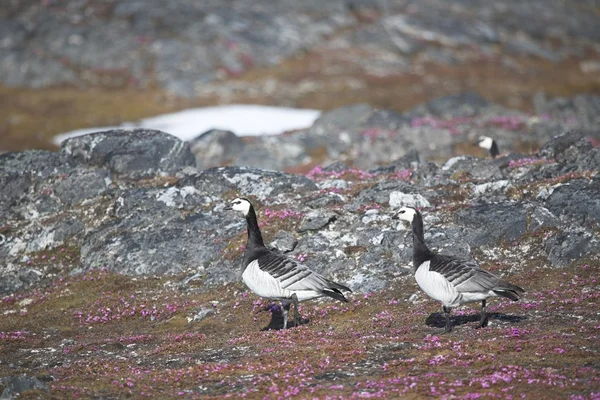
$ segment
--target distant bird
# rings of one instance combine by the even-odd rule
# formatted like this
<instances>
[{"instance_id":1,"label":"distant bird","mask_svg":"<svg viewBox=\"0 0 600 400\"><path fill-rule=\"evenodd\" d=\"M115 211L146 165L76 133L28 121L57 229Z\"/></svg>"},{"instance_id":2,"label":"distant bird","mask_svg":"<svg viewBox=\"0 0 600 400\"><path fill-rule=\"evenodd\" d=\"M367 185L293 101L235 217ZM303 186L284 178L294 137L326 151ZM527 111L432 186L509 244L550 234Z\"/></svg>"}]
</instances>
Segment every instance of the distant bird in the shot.
<instances>
[{"instance_id":1,"label":"distant bird","mask_svg":"<svg viewBox=\"0 0 600 400\"><path fill-rule=\"evenodd\" d=\"M327 296L343 302L348 302L341 291L352 292L348 287L329 280L295 260L287 257L280 253L266 248L259 227L255 211L249 200L242 198L236 198L224 210L235 210L240 212L246 217L248 237L243 260L244 273L241 277L250 290L259 296L281 302L285 329L287 328L288 314L292 302L295 307L295 326L299 325L298 303L304 301Z\"/></svg>"},{"instance_id":2,"label":"distant bird","mask_svg":"<svg viewBox=\"0 0 600 400\"><path fill-rule=\"evenodd\" d=\"M480 136L478 140L475 144L482 148L483 148L489 151L491 157L494 158L498 156L500 154L498 146L496 142L493 138L485 136Z\"/></svg>"},{"instance_id":3,"label":"distant bird","mask_svg":"<svg viewBox=\"0 0 600 400\"><path fill-rule=\"evenodd\" d=\"M492 274L480 268L476 261L465 261L455 257L436 254L429 250L424 240L423 220L420 211L410 207L403 207L396 213L397 218L410 222L412 226L413 244L413 265L415 269L415 278L419 286L429 297L442 303L446 321L444 333L451 332L450 313L452 308L470 302L481 301L481 316L478 328L487 325L486 298L501 296L515 301L519 300L520 295L525 292L522 288L507 282Z\"/></svg>"}]
</instances>

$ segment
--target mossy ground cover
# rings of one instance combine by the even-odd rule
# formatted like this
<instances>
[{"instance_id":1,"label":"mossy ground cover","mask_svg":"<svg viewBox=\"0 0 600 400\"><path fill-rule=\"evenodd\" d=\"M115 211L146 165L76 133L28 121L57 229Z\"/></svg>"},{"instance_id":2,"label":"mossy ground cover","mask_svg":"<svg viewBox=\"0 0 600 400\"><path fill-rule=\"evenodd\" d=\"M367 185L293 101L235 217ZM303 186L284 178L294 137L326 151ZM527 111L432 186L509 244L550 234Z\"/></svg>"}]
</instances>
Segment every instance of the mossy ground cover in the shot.
<instances>
[{"instance_id":1,"label":"mossy ground cover","mask_svg":"<svg viewBox=\"0 0 600 400\"><path fill-rule=\"evenodd\" d=\"M270 323L270 312L263 309L269 303L248 293L242 284L231 284L210 290L181 289L178 284L182 277L136 278L116 274L106 269L92 270L82 275L59 277L45 287L3 298L0 307L0 376L24 374L46 378L50 393L26 392L23 398L122 398L126 397L239 398L424 398L432 396L451 398L597 398L600 394L600 333L598 265L585 261L564 269L551 269L525 262L512 268L510 279L528 289L520 303L497 298L491 301L489 327L477 330L478 306L465 306L453 312L454 332L440 336L443 320L437 304L420 293L411 277L403 277L384 292L350 295L351 303L344 304L327 300L302 304L300 310L307 323L293 329L260 331ZM187 322L202 307L214 312L199 322ZM489 265L489 269L499 273L501 267Z\"/></svg>"}]
</instances>

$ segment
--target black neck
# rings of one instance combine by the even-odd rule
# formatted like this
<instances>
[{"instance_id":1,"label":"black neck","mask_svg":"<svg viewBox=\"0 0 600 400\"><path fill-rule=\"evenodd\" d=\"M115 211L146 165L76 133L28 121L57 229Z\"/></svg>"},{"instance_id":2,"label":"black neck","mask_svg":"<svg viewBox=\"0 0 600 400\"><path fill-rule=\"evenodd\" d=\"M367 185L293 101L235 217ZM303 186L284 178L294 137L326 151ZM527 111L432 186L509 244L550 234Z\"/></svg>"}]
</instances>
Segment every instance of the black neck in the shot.
<instances>
[{"instance_id":1,"label":"black neck","mask_svg":"<svg viewBox=\"0 0 600 400\"><path fill-rule=\"evenodd\" d=\"M248 214L246 216L248 237L247 248L258 247L264 247L264 242L261 233L259 229L257 218L253 206L250 206Z\"/></svg>"},{"instance_id":2,"label":"black neck","mask_svg":"<svg viewBox=\"0 0 600 400\"><path fill-rule=\"evenodd\" d=\"M499 155L499 150L496 141L494 141L496 140L492 141L492 145L489 151L492 158L494 158Z\"/></svg>"},{"instance_id":3,"label":"black neck","mask_svg":"<svg viewBox=\"0 0 600 400\"><path fill-rule=\"evenodd\" d=\"M424 233L423 222L422 217L419 211L416 211L415 215L412 222L413 244L413 266L416 270L422 263L431 259L434 255L434 253L430 251L425 243L424 237Z\"/></svg>"}]
</instances>

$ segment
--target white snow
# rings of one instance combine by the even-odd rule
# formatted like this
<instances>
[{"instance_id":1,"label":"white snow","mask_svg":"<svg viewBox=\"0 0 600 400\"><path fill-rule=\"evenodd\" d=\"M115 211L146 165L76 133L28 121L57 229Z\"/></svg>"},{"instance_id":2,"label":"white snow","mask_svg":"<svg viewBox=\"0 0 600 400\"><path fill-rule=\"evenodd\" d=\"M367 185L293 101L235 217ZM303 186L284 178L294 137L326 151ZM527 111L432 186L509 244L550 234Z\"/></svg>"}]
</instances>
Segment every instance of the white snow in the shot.
<instances>
[{"instance_id":1,"label":"white snow","mask_svg":"<svg viewBox=\"0 0 600 400\"><path fill-rule=\"evenodd\" d=\"M143 119L137 122L126 122L118 126L112 126L80 129L57 135L53 140L56 145L69 138L86 134L113 129L130 129L140 128L160 130L171 134L183 140L190 140L211 129L220 129L232 131L239 136L251 136L280 134L286 131L310 127L320 115L320 110L254 105L226 105L222 106L189 109L178 112Z\"/></svg>"}]
</instances>

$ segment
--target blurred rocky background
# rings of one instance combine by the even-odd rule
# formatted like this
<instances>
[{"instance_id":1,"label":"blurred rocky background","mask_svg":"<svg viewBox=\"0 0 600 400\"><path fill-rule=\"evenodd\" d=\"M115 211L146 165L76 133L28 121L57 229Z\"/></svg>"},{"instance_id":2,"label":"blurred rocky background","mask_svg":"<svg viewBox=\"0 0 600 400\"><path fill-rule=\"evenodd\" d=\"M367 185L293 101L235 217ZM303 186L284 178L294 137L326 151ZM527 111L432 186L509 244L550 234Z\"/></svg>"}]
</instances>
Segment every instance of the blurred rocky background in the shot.
<instances>
[{"instance_id":1,"label":"blurred rocky background","mask_svg":"<svg viewBox=\"0 0 600 400\"><path fill-rule=\"evenodd\" d=\"M50 140L53 135L76 128L114 124L188 107L229 103L255 103L330 110L359 103L401 113L435 98L470 92L470 97L454 97L409 115L381 115L365 107L339 114L341 120L351 116L364 134L379 137L404 127L414 116L451 117L472 117L493 104L522 113L515 121L529 134L530 116L585 127L597 122L598 99L589 95L600 91L599 1L519 0L487 1L483 0L441 1L437 0L225 1L217 0L164 2L156 0L4 0L0 9L0 150L34 148L55 149ZM297 162L311 163L298 148L299 137L289 145L298 157L264 166L284 169ZM324 149L311 140L306 149L312 156L337 155L345 145ZM460 140L443 138L432 142L446 154L464 149L447 148ZM216 163L257 162L229 156ZM445 124L426 120L416 122L435 128ZM533 142L534 149L543 143L525 135L523 142ZM330 127L343 128L336 119L327 121ZM360 132L351 132L345 141L354 141ZM390 159L407 150L397 148ZM325 128L321 122L312 131ZM460 127L451 133L466 133Z\"/></svg>"}]
</instances>

